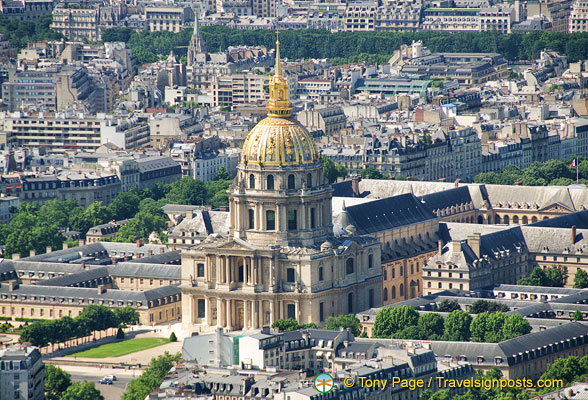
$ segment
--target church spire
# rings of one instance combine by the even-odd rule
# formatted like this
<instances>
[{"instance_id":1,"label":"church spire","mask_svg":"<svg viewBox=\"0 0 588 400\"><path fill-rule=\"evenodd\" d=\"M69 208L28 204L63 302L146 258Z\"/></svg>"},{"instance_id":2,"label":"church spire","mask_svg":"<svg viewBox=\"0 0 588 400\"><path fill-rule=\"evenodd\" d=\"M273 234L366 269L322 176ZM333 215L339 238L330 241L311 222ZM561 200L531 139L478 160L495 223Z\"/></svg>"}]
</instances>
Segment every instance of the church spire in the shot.
<instances>
[{"instance_id":1,"label":"church spire","mask_svg":"<svg viewBox=\"0 0 588 400\"><path fill-rule=\"evenodd\" d=\"M269 100L267 105L268 117L288 118L291 114L291 105L288 98L288 84L287 79L283 76L282 72L280 56L280 52L279 31L277 31L276 50L275 55L276 59L274 75L271 77L269 85Z\"/></svg>"}]
</instances>

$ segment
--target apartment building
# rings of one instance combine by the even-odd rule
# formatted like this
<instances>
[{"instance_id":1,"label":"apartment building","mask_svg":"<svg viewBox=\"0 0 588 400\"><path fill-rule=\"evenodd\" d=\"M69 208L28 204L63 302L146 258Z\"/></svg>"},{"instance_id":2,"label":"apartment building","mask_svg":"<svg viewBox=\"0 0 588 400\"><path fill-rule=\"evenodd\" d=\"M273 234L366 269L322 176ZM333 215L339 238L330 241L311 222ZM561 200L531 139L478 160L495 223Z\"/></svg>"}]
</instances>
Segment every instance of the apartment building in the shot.
<instances>
[{"instance_id":1,"label":"apartment building","mask_svg":"<svg viewBox=\"0 0 588 400\"><path fill-rule=\"evenodd\" d=\"M420 0L412 3L401 0L389 0L383 2L377 9L374 28L375 31L390 32L414 32L418 30L420 25L422 4Z\"/></svg>"},{"instance_id":2,"label":"apartment building","mask_svg":"<svg viewBox=\"0 0 588 400\"><path fill-rule=\"evenodd\" d=\"M71 3L72 4L61 3L52 11L52 20L51 29L61 34L69 40L74 41L99 41L101 37L101 33L99 29L100 19L100 8L88 5L77 4Z\"/></svg>"},{"instance_id":3,"label":"apartment building","mask_svg":"<svg viewBox=\"0 0 588 400\"><path fill-rule=\"evenodd\" d=\"M44 374L45 368L43 363L41 354L36 347L21 345L11 345L0 350L0 399L17 399L40 400L44 400Z\"/></svg>"},{"instance_id":4,"label":"apartment building","mask_svg":"<svg viewBox=\"0 0 588 400\"><path fill-rule=\"evenodd\" d=\"M222 167L227 170L231 177L234 177L236 173L236 167L238 163L240 151L236 149L233 151L227 151L201 154L193 159L193 171L192 178L204 181L209 181L217 179L218 170Z\"/></svg>"},{"instance_id":5,"label":"apartment building","mask_svg":"<svg viewBox=\"0 0 588 400\"><path fill-rule=\"evenodd\" d=\"M313 110L304 110L297 113L296 119L310 131L321 131L327 135L333 135L340 132L345 128L347 119L342 109L338 107L326 107L322 108L318 108Z\"/></svg>"},{"instance_id":6,"label":"apartment building","mask_svg":"<svg viewBox=\"0 0 588 400\"><path fill-rule=\"evenodd\" d=\"M588 1L582 0L576 0L573 4L571 13L569 17L569 33L584 32L588 32Z\"/></svg>"},{"instance_id":7,"label":"apartment building","mask_svg":"<svg viewBox=\"0 0 588 400\"><path fill-rule=\"evenodd\" d=\"M81 114L71 114L67 116L63 113L47 115L28 116L18 112L7 115L0 120L0 132L6 135L7 144L16 147L25 147L42 148L48 153L62 154L67 150L76 150L94 152L101 144L101 121L95 118L88 118Z\"/></svg>"},{"instance_id":8,"label":"apartment building","mask_svg":"<svg viewBox=\"0 0 588 400\"><path fill-rule=\"evenodd\" d=\"M307 23L308 29L325 29L334 32L336 32L344 30L346 11L346 5L339 3L314 3L309 6L307 16Z\"/></svg>"},{"instance_id":9,"label":"apartment building","mask_svg":"<svg viewBox=\"0 0 588 400\"><path fill-rule=\"evenodd\" d=\"M270 79L266 75L248 74L231 74L233 75L213 76L211 83L212 105L215 107L229 107L238 105L259 103L267 100L268 96L266 89Z\"/></svg>"},{"instance_id":10,"label":"apartment building","mask_svg":"<svg viewBox=\"0 0 588 400\"><path fill-rule=\"evenodd\" d=\"M252 13L256 16L262 18L276 18L276 0L252 0L251 4L252 8Z\"/></svg>"},{"instance_id":11,"label":"apartment building","mask_svg":"<svg viewBox=\"0 0 588 400\"><path fill-rule=\"evenodd\" d=\"M44 15L51 14L52 11L55 4L53 0L26 0L16 1L9 0L5 1L2 1L0 5L0 16L11 19L28 20L35 20Z\"/></svg>"},{"instance_id":12,"label":"apartment building","mask_svg":"<svg viewBox=\"0 0 588 400\"><path fill-rule=\"evenodd\" d=\"M181 7L146 7L144 13L147 24L148 31L154 32L161 31L167 31L177 33L182 31L190 22L194 21L194 11L189 7L179 8Z\"/></svg>"},{"instance_id":13,"label":"apartment building","mask_svg":"<svg viewBox=\"0 0 588 400\"><path fill-rule=\"evenodd\" d=\"M86 68L78 66L56 66L38 69L30 69L22 70L11 67L8 71L8 79L2 83L2 97L9 111L13 112L29 106L43 108L53 112L58 111L79 102L85 103L92 112L102 112L107 110L100 107L98 99L98 86L90 77Z\"/></svg>"},{"instance_id":14,"label":"apartment building","mask_svg":"<svg viewBox=\"0 0 588 400\"><path fill-rule=\"evenodd\" d=\"M344 30L352 32L359 31L373 31L375 27L376 16L378 7L376 2L356 2L352 3L349 3L346 10L344 26Z\"/></svg>"}]
</instances>

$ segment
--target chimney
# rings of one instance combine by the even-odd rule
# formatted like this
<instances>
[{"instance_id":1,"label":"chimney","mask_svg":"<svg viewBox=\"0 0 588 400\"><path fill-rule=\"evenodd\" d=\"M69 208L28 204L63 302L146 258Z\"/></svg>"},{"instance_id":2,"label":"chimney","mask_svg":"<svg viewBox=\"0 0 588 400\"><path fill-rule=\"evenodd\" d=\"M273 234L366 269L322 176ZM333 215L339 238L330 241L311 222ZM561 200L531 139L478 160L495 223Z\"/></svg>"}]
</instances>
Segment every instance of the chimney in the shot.
<instances>
[{"instance_id":1,"label":"chimney","mask_svg":"<svg viewBox=\"0 0 588 400\"><path fill-rule=\"evenodd\" d=\"M104 294L106 291L106 289L104 285L100 285L97 287L97 291L99 295Z\"/></svg>"},{"instance_id":2,"label":"chimney","mask_svg":"<svg viewBox=\"0 0 588 400\"><path fill-rule=\"evenodd\" d=\"M124 257L124 262L125 262L129 261L129 257L127 256Z\"/></svg>"},{"instance_id":3,"label":"chimney","mask_svg":"<svg viewBox=\"0 0 588 400\"><path fill-rule=\"evenodd\" d=\"M193 212L192 210L188 210L187 212L186 210L186 219L193 219Z\"/></svg>"},{"instance_id":4,"label":"chimney","mask_svg":"<svg viewBox=\"0 0 588 400\"><path fill-rule=\"evenodd\" d=\"M454 182L454 186L455 188L459 187L459 182L460 184L461 179L456 179Z\"/></svg>"},{"instance_id":5,"label":"chimney","mask_svg":"<svg viewBox=\"0 0 588 400\"><path fill-rule=\"evenodd\" d=\"M13 253L12 256L12 260L16 260L20 259L20 254L18 253Z\"/></svg>"},{"instance_id":6,"label":"chimney","mask_svg":"<svg viewBox=\"0 0 588 400\"><path fill-rule=\"evenodd\" d=\"M142 244L141 240L137 240L136 245L137 248L139 248L143 245Z\"/></svg>"},{"instance_id":7,"label":"chimney","mask_svg":"<svg viewBox=\"0 0 588 400\"><path fill-rule=\"evenodd\" d=\"M50 253L52 252L52 248L51 246L47 246L46 249L46 253Z\"/></svg>"},{"instance_id":8,"label":"chimney","mask_svg":"<svg viewBox=\"0 0 588 400\"><path fill-rule=\"evenodd\" d=\"M478 258L480 257L480 250L481 234L479 233L474 233L473 236L468 237L467 242L470 247L474 253L475 253Z\"/></svg>"},{"instance_id":9,"label":"chimney","mask_svg":"<svg viewBox=\"0 0 588 400\"><path fill-rule=\"evenodd\" d=\"M82 270L85 270L86 269L86 265L85 261L81 261L81 266Z\"/></svg>"},{"instance_id":10,"label":"chimney","mask_svg":"<svg viewBox=\"0 0 588 400\"><path fill-rule=\"evenodd\" d=\"M69 243L63 242L63 247L61 247L65 250L68 249L68 244Z\"/></svg>"},{"instance_id":11,"label":"chimney","mask_svg":"<svg viewBox=\"0 0 588 400\"><path fill-rule=\"evenodd\" d=\"M152 256L153 254L153 250L148 250L148 254L147 252L148 256Z\"/></svg>"},{"instance_id":12,"label":"chimney","mask_svg":"<svg viewBox=\"0 0 588 400\"><path fill-rule=\"evenodd\" d=\"M142 255L142 253L137 252L135 257L136 259L140 259Z\"/></svg>"},{"instance_id":13,"label":"chimney","mask_svg":"<svg viewBox=\"0 0 588 400\"><path fill-rule=\"evenodd\" d=\"M79 246L84 246L85 244L85 243L84 239L80 239L79 242Z\"/></svg>"},{"instance_id":14,"label":"chimney","mask_svg":"<svg viewBox=\"0 0 588 400\"><path fill-rule=\"evenodd\" d=\"M438 252L440 256L442 254L443 246L443 242L442 240L438 240Z\"/></svg>"},{"instance_id":15,"label":"chimney","mask_svg":"<svg viewBox=\"0 0 588 400\"><path fill-rule=\"evenodd\" d=\"M571 230L571 241L572 245L574 245L576 241L576 234L577 236L576 230L576 226L574 225L572 225Z\"/></svg>"},{"instance_id":16,"label":"chimney","mask_svg":"<svg viewBox=\"0 0 588 400\"><path fill-rule=\"evenodd\" d=\"M9 283L9 291L13 291L19 288L19 281L17 280L11 280Z\"/></svg>"},{"instance_id":17,"label":"chimney","mask_svg":"<svg viewBox=\"0 0 588 400\"><path fill-rule=\"evenodd\" d=\"M116 257L111 257L111 263L113 264L117 264L117 260L118 261Z\"/></svg>"},{"instance_id":18,"label":"chimney","mask_svg":"<svg viewBox=\"0 0 588 400\"><path fill-rule=\"evenodd\" d=\"M359 183L361 180L361 176L359 175L354 175L351 180L352 189L354 196L360 197Z\"/></svg>"},{"instance_id":19,"label":"chimney","mask_svg":"<svg viewBox=\"0 0 588 400\"><path fill-rule=\"evenodd\" d=\"M30 257L32 257L36 255L36 251L33 249L31 249L30 252Z\"/></svg>"},{"instance_id":20,"label":"chimney","mask_svg":"<svg viewBox=\"0 0 588 400\"><path fill-rule=\"evenodd\" d=\"M162 247L160 249L160 254L164 254L165 253L165 249L166 248Z\"/></svg>"},{"instance_id":21,"label":"chimney","mask_svg":"<svg viewBox=\"0 0 588 400\"><path fill-rule=\"evenodd\" d=\"M459 240L453 240L452 243L452 251L455 252L461 252L461 241Z\"/></svg>"}]
</instances>

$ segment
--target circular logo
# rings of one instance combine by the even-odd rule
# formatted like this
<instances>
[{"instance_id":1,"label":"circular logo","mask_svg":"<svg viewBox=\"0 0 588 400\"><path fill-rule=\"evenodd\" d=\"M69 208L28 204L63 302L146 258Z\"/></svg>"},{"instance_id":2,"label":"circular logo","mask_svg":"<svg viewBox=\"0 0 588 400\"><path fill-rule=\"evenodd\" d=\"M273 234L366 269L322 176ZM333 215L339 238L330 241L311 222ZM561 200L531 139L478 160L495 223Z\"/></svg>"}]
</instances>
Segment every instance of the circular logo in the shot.
<instances>
[{"instance_id":1,"label":"circular logo","mask_svg":"<svg viewBox=\"0 0 588 400\"><path fill-rule=\"evenodd\" d=\"M314 382L314 386L317 391L321 393L327 393L334 389L334 380L332 376L327 373L322 373L315 377Z\"/></svg>"}]
</instances>

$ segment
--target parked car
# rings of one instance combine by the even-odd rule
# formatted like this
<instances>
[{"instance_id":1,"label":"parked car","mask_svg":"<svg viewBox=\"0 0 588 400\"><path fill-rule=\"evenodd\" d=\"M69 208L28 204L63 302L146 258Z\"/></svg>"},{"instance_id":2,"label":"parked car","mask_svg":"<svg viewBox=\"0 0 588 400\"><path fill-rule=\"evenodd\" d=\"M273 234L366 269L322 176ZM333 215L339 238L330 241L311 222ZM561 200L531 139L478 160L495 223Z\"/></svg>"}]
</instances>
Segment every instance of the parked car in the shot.
<instances>
[{"instance_id":1,"label":"parked car","mask_svg":"<svg viewBox=\"0 0 588 400\"><path fill-rule=\"evenodd\" d=\"M113 381L113 382L116 381L117 381L117 377L114 375L108 375L104 376L104 379L109 379Z\"/></svg>"},{"instance_id":2,"label":"parked car","mask_svg":"<svg viewBox=\"0 0 588 400\"><path fill-rule=\"evenodd\" d=\"M102 384L112 385L113 383L113 381L111 379L103 378L100 381L99 379L99 383Z\"/></svg>"}]
</instances>

